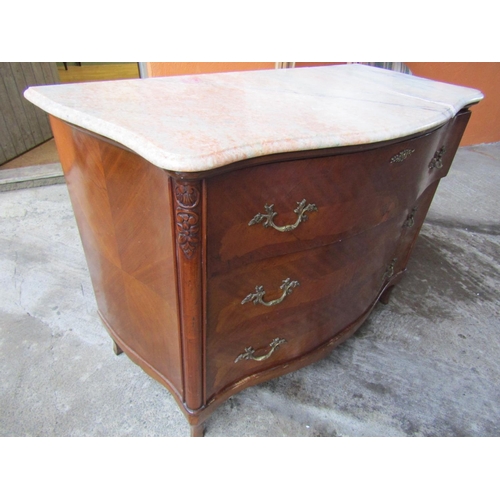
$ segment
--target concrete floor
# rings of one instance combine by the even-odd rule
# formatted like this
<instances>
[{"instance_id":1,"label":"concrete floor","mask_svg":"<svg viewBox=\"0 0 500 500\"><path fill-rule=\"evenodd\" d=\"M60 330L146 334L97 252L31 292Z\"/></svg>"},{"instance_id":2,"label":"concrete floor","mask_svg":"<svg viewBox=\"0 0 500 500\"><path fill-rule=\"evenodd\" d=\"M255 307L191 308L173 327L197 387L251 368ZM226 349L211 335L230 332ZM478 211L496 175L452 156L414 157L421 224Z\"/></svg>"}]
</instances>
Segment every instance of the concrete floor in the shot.
<instances>
[{"instance_id":1,"label":"concrete floor","mask_svg":"<svg viewBox=\"0 0 500 500\"><path fill-rule=\"evenodd\" d=\"M234 395L208 421L206 436L500 436L500 143L460 148L449 176L442 181L410 263L408 275L393 294L389 306L378 305L361 330L322 361L291 374ZM170 393L124 356L114 356L109 338L96 313L95 302L79 237L65 185L59 184L0 193L0 436L188 436L188 426Z\"/></svg>"}]
</instances>

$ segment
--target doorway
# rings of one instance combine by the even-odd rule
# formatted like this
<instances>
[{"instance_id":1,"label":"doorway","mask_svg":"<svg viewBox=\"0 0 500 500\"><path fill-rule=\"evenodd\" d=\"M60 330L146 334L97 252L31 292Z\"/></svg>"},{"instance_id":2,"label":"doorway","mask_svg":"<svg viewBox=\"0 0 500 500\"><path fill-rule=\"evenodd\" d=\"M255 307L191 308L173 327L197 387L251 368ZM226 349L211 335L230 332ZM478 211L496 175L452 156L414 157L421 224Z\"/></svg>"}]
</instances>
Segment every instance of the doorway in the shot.
<instances>
[{"instance_id":1,"label":"doorway","mask_svg":"<svg viewBox=\"0 0 500 500\"><path fill-rule=\"evenodd\" d=\"M33 85L103 81L141 78L141 63L133 62L58 62L56 63L2 63L1 74L5 89L9 89L9 94L4 96L4 122L8 114L9 122L4 124L3 131L0 135L0 171L9 169L17 169L25 167L47 166L43 169L44 173L50 165L58 165L59 159L48 121L44 113L25 100L22 94L27 87Z\"/></svg>"},{"instance_id":2,"label":"doorway","mask_svg":"<svg viewBox=\"0 0 500 500\"><path fill-rule=\"evenodd\" d=\"M139 63L134 62L57 62L57 67L59 78L61 83L71 83L95 81L103 81L140 78L140 74Z\"/></svg>"}]
</instances>

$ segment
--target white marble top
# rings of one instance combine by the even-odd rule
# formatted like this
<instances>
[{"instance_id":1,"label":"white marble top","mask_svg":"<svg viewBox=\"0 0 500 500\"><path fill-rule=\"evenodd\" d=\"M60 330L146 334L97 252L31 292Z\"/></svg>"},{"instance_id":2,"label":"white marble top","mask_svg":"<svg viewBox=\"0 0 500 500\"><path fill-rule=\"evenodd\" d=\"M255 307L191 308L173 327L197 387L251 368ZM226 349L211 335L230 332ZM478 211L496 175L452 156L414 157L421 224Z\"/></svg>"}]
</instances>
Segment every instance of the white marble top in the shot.
<instances>
[{"instance_id":1,"label":"white marble top","mask_svg":"<svg viewBox=\"0 0 500 500\"><path fill-rule=\"evenodd\" d=\"M378 142L405 136L433 128L448 121L463 107L481 100L483 96L478 90L441 83L388 70L355 64L304 68L240 72L29 87L24 94L27 99L47 112L61 119L109 138L136 152L158 167L177 172L193 172L213 169L239 160L276 153Z\"/></svg>"}]
</instances>

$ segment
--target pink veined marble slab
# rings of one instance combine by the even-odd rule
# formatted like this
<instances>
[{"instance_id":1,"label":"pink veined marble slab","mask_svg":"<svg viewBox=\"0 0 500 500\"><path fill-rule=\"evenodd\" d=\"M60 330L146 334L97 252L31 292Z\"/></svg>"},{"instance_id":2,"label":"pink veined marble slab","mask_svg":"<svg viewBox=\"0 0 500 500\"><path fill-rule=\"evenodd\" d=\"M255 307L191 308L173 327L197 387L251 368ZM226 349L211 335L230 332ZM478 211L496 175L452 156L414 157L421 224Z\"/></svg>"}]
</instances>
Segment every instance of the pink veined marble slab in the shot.
<instances>
[{"instance_id":1,"label":"pink veined marble slab","mask_svg":"<svg viewBox=\"0 0 500 500\"><path fill-rule=\"evenodd\" d=\"M109 138L124 145L160 168L180 172L193 172L213 169L240 160L269 154L370 143L393 139L431 129L449 120L463 107L480 101L484 95L478 90L447 84L387 70L355 64L320 67L226 73L29 87L24 94L27 99L48 113L68 122Z\"/></svg>"}]
</instances>

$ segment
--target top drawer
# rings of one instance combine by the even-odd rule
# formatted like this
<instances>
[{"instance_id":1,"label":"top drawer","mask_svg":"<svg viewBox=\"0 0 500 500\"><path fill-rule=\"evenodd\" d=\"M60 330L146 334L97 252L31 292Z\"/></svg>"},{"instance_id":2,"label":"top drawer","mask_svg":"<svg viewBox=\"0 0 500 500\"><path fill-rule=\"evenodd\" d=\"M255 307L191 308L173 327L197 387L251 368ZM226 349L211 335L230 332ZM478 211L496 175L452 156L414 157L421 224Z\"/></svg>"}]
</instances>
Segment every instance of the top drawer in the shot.
<instances>
[{"instance_id":1,"label":"top drawer","mask_svg":"<svg viewBox=\"0 0 500 500\"><path fill-rule=\"evenodd\" d=\"M246 168L207 179L207 227L208 270L210 275L221 273L234 267L258 260L335 242L366 230L407 210L431 182L446 174L463 131L456 135L454 123L456 119L440 129L417 138L362 152L266 164ZM444 146L443 141L451 142L436 168L428 168L436 154Z\"/></svg>"}]
</instances>

